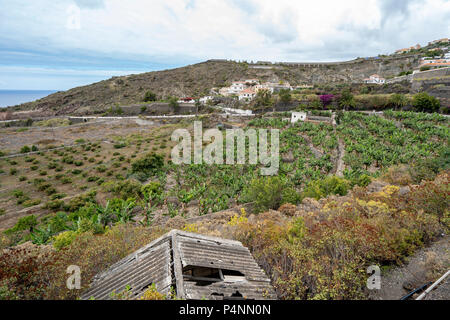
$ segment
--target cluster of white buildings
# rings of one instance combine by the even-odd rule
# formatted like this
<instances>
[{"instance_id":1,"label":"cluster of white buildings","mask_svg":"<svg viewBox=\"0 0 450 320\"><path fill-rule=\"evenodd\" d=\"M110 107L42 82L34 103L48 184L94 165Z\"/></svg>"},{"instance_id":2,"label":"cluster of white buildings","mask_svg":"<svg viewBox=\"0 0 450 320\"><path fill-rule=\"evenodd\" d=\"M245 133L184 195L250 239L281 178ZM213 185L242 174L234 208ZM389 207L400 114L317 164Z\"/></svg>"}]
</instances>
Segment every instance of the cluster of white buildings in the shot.
<instances>
[{"instance_id":1,"label":"cluster of white buildings","mask_svg":"<svg viewBox=\"0 0 450 320\"><path fill-rule=\"evenodd\" d=\"M450 67L450 57L448 53L447 53L443 59L427 58L422 58L420 62L420 67L424 67L424 66L432 68L445 67Z\"/></svg>"},{"instance_id":2,"label":"cluster of white buildings","mask_svg":"<svg viewBox=\"0 0 450 320\"><path fill-rule=\"evenodd\" d=\"M277 92L283 89L293 90L289 83L277 82L270 82L260 83L260 81L256 79L248 79L241 81L236 81L232 82L231 86L222 88L219 90L219 94L225 96L238 96L240 101L249 101L253 99L260 90L267 90L272 93Z\"/></svg>"}]
</instances>

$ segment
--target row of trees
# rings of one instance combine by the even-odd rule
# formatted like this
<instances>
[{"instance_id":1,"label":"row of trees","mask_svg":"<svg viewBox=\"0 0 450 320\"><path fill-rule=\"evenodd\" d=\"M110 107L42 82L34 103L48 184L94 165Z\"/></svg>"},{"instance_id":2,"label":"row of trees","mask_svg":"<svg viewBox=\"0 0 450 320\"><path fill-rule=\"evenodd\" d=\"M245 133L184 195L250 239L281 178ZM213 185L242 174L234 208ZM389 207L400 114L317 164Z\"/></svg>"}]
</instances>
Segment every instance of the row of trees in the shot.
<instances>
[{"instance_id":1,"label":"row of trees","mask_svg":"<svg viewBox=\"0 0 450 320\"><path fill-rule=\"evenodd\" d=\"M413 96L412 101L406 96L402 94L397 93L390 96L388 101L388 105L394 108L403 108L412 105L416 111L423 112L439 112L440 106L440 101L436 98L432 96L425 92L421 92ZM340 96L336 97L337 105L341 108L345 110L352 109L356 109L356 103L355 98L352 93L348 90L344 90Z\"/></svg>"},{"instance_id":2,"label":"row of trees","mask_svg":"<svg viewBox=\"0 0 450 320\"><path fill-rule=\"evenodd\" d=\"M384 97L380 104L396 109L401 109L412 105L416 111L425 112L439 112L440 106L440 101L436 98L424 92L414 95L412 99L405 95L399 93L393 94L388 97ZM353 110L358 108L358 103L361 104L361 100L359 103L349 89L343 89L339 95L328 94L319 96L319 99L313 101L306 107L313 109L320 109L328 107L333 107L345 110ZM267 90L261 90L256 94L255 102L257 106L261 106L268 107L272 106L276 103L280 103L286 105L293 102L292 96L289 90L280 90L276 98Z\"/></svg>"}]
</instances>

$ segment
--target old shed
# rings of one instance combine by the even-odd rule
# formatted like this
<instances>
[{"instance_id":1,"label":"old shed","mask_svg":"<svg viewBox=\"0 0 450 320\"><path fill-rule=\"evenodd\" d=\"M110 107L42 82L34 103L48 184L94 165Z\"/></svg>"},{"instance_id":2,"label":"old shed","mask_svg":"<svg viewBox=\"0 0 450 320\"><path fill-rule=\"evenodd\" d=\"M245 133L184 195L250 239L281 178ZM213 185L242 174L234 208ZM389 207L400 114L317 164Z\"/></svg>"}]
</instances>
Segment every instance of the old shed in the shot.
<instances>
[{"instance_id":1,"label":"old shed","mask_svg":"<svg viewBox=\"0 0 450 320\"><path fill-rule=\"evenodd\" d=\"M82 295L82 299L88 299L92 297L96 299L110 299L111 292L122 292L128 285L131 289L133 298L137 299L141 297L147 288L154 284L160 293L167 294L172 286L176 291L177 297L183 299L212 299L216 300L237 299L276 299L275 293L268 278L255 261L247 248L237 241L207 236L175 230L173 230L167 234L157 239L113 265L107 270L95 276L90 288Z\"/></svg>"}]
</instances>

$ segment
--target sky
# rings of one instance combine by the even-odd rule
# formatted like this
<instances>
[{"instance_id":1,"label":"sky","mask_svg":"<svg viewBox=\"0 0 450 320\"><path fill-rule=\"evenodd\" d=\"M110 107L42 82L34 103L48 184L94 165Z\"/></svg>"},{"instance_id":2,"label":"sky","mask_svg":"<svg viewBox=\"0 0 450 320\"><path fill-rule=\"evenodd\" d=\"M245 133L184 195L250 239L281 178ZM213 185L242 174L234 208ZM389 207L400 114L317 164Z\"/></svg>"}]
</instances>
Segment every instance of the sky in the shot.
<instances>
[{"instance_id":1,"label":"sky","mask_svg":"<svg viewBox=\"0 0 450 320\"><path fill-rule=\"evenodd\" d=\"M428 41L450 36L450 0L294 0L57 0L0 0L0 89L47 90L64 90L117 76L179 67L215 58L254 61L339 61L390 53L398 49L417 44L426 45Z\"/></svg>"}]
</instances>

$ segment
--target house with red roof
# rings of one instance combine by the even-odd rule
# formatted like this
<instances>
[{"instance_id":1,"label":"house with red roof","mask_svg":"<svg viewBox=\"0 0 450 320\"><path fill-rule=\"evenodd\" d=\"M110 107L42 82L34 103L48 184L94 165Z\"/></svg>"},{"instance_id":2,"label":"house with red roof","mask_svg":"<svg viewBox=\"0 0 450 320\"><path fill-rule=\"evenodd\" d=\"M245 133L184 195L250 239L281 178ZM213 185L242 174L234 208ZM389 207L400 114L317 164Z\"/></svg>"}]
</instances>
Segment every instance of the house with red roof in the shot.
<instances>
[{"instance_id":1,"label":"house with red roof","mask_svg":"<svg viewBox=\"0 0 450 320\"><path fill-rule=\"evenodd\" d=\"M252 88L248 88L243 90L239 93L239 99L240 101L244 100L245 101L249 101L253 99L256 95L256 91Z\"/></svg>"}]
</instances>

